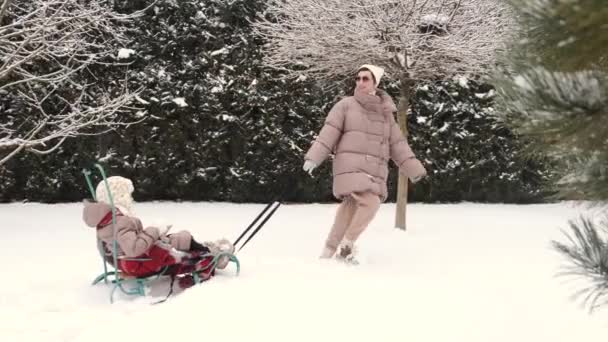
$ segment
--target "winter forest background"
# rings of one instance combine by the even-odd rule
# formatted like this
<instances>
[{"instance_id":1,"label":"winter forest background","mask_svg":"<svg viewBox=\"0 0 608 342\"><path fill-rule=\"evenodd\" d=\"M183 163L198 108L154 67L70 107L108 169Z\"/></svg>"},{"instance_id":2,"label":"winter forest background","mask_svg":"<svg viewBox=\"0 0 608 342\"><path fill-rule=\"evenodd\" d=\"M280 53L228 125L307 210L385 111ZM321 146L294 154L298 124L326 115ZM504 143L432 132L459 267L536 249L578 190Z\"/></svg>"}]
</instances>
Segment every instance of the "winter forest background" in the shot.
<instances>
[{"instance_id":1,"label":"winter forest background","mask_svg":"<svg viewBox=\"0 0 608 342\"><path fill-rule=\"evenodd\" d=\"M100 40L95 48L102 52L100 61L77 73L78 84L88 84L85 98L92 102L107 95L139 91L133 100L116 114L125 125L115 125L104 134L68 138L51 154L20 152L0 167L0 202L25 200L48 202L78 201L88 194L81 169L100 160L110 174L134 179L136 200L201 200L243 202L265 202L277 198L295 202L332 201L330 163L324 163L315 178L304 176L301 169L303 155L321 126L330 107L341 97L350 93L355 84L338 79L329 87L313 78L288 79L282 71L262 67L262 48L266 41L253 33L251 22L266 9L266 0L204 1L143 0L117 0L97 3L126 16L138 13L131 19L111 22L122 35L122 40ZM440 202L468 201L526 203L546 201L555 180L551 167L553 160L539 154L525 153L531 143L503 123L497 113L494 86L479 78L461 76L416 85L407 124L410 143L429 171L430 177L409 189L409 201ZM0 90L1 123L28 126L27 115L38 115L39 109L13 91ZM78 98L83 90L72 82L64 82L55 92L65 98ZM397 171L391 162L389 201L395 201ZM381 86L397 98L399 91L397 82L384 80ZM37 2L15 0L12 4L25 11ZM60 97L48 100L45 106L62 107ZM19 11L12 10L5 16L4 23ZM39 59L35 68L46 68L46 62Z\"/></svg>"}]
</instances>

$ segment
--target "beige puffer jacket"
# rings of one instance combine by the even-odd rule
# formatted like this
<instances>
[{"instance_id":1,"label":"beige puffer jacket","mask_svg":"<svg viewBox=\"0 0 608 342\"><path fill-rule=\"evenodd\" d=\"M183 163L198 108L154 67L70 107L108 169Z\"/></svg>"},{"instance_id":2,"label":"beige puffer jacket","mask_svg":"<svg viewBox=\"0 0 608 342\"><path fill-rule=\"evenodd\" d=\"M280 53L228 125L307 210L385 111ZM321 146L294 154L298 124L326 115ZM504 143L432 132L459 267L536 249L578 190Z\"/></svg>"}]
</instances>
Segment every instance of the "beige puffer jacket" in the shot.
<instances>
[{"instance_id":1,"label":"beige puffer jacket","mask_svg":"<svg viewBox=\"0 0 608 342\"><path fill-rule=\"evenodd\" d=\"M395 120L393 114L397 109L392 99L385 91L377 90L377 95L356 93L339 101L330 111L318 136L306 154L304 159L311 160L319 166L331 153L335 154L333 165L333 195L340 199L354 192L363 192L370 191L381 197L382 201L386 201L387 193L388 163L390 158L398 165L400 172L415 181L426 175L426 170L413 152Z\"/></svg>"},{"instance_id":2,"label":"beige puffer jacket","mask_svg":"<svg viewBox=\"0 0 608 342\"><path fill-rule=\"evenodd\" d=\"M160 232L158 227L149 227L143 228L142 223L138 218L129 216L116 216L116 239L119 249L117 252L117 256L137 257L148 251L148 249L160 239ZM111 219L111 208L108 204L99 202L91 202L84 200L83 219L88 227L97 228L97 237L104 242L111 252L114 231ZM190 233L186 231L182 231L168 236L171 246L179 250L184 251L189 250L192 237Z\"/></svg>"}]
</instances>

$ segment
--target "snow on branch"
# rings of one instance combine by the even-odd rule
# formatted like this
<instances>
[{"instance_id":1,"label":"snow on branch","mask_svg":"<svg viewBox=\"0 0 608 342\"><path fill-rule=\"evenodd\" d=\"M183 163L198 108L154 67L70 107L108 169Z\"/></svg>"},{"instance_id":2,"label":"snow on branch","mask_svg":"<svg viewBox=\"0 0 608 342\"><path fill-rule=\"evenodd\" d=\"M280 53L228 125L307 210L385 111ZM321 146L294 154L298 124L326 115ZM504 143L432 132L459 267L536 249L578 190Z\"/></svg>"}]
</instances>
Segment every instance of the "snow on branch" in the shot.
<instances>
[{"instance_id":1,"label":"snow on branch","mask_svg":"<svg viewBox=\"0 0 608 342\"><path fill-rule=\"evenodd\" d=\"M364 63L377 63L394 73L393 77L407 76L416 79L423 79L447 77L456 74L480 74L492 67L497 53L504 48L503 43L512 32L511 27L514 22L506 5L501 0L444 0L440 1L402 0L396 1L376 0L271 0L266 11L254 24L254 31L266 40L265 51L265 62L269 67L287 70L293 77L304 74L326 78L338 77L352 73L353 69Z\"/></svg>"},{"instance_id":2,"label":"snow on branch","mask_svg":"<svg viewBox=\"0 0 608 342\"><path fill-rule=\"evenodd\" d=\"M116 22L128 20L141 14L120 15L96 1L60 0L5 0L0 8L0 62L0 96L4 101L24 104L30 109L23 113L13 113L8 110L0 114L0 166L21 150L43 153L50 153L67 138L94 133L96 128L107 129L120 124L117 115L124 107L128 105L137 93L124 90L120 93L89 94L90 85L85 83L82 76L89 66L113 60L117 48L127 43L121 27ZM61 89L76 89L72 92L81 92L80 96L62 96Z\"/></svg>"}]
</instances>

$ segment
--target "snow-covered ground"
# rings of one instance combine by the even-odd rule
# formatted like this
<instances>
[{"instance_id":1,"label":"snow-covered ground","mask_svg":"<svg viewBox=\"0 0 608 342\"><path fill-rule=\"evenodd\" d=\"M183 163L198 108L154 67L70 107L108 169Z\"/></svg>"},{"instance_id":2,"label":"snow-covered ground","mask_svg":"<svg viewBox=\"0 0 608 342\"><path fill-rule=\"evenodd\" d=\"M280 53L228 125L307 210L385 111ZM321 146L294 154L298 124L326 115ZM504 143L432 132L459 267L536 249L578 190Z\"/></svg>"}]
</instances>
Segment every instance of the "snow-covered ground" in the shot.
<instances>
[{"instance_id":1,"label":"snow-covered ground","mask_svg":"<svg viewBox=\"0 0 608 342\"><path fill-rule=\"evenodd\" d=\"M94 243L94 231L81 223L81 205L0 204L1 229L0 336L2 341L110 341L244 341L413 341L497 341L520 342L604 340L608 334L608 317L603 310L592 316L569 298L574 288L563 279L554 277L563 260L550 246L551 239L562 239L561 229L583 209L566 203L546 205L488 205L463 203L455 205L435 205L413 204L408 207L408 232L392 229L394 204L385 204L360 242L360 266L349 266L333 261L321 261L317 257L334 215L336 204L283 205L255 239L238 254L242 267L241 275L235 278L233 266L209 282L180 293L162 305L149 305L151 297L137 298L118 295L114 304L110 304L108 285L91 286L90 282L102 269ZM264 206L221 203L136 203L136 210L145 223L174 223L174 229L191 229L200 240L228 237L233 240ZM163 296L166 284L160 283L152 290L162 289L157 296Z\"/></svg>"}]
</instances>

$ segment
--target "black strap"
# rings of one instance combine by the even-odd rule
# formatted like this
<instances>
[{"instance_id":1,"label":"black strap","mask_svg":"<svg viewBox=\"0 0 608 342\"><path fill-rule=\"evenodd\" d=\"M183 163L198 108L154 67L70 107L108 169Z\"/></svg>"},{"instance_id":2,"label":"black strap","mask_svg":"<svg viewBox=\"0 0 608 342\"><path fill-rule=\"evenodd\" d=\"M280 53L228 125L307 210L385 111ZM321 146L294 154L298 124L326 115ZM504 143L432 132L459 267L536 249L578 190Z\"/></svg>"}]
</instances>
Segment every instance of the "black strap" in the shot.
<instances>
[{"instance_id":1,"label":"black strap","mask_svg":"<svg viewBox=\"0 0 608 342\"><path fill-rule=\"evenodd\" d=\"M169 287L169 291L166 297L163 299L159 301L153 303L153 305L163 303L168 300L168 298L172 295L173 291L173 287L176 276L175 274L171 274L171 281Z\"/></svg>"}]
</instances>

